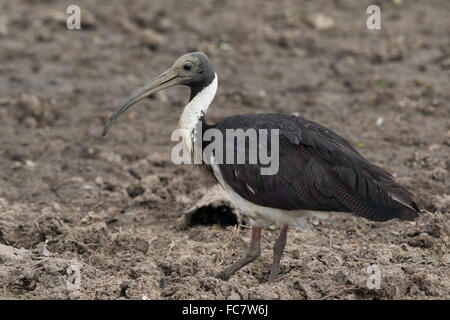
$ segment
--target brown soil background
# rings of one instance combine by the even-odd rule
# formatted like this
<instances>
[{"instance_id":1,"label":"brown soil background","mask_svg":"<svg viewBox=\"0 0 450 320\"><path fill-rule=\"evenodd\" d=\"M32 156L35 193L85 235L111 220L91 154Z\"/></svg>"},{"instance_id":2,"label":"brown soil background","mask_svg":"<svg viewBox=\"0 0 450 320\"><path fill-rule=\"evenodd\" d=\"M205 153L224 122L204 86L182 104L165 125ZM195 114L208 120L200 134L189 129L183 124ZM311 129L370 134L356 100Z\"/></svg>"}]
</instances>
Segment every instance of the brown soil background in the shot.
<instances>
[{"instance_id":1,"label":"brown soil background","mask_svg":"<svg viewBox=\"0 0 450 320\"><path fill-rule=\"evenodd\" d=\"M450 85L450 1L293 1L172 1L80 1L82 31L68 31L65 25L67 1L0 0L0 244L0 298L25 299L142 299L283 299L450 299L449 207ZM309 231L291 230L282 263L282 273L275 284L266 284L272 257L271 246L278 233L273 230L263 231L262 257L225 282L209 276L235 260L246 250L250 232L247 226L198 224L181 231L176 228L178 218L207 192L206 184L191 166L175 166L170 159L170 137L188 97L187 88L173 88L139 104L117 122L106 139L101 136L102 125L116 107L136 87L168 68L179 55L198 49L208 54L219 76L219 91L207 117L211 122L236 113L296 113L324 124L348 138L371 161L389 170L415 195L423 213L416 223L393 221L377 223L345 214L321 221L311 220ZM366 7L374 2L382 7L382 30L373 31L366 29ZM71 291L66 284L68 267L75 264L81 268L81 289ZM367 289L368 265L378 264L382 275L381 289ZM330 27L316 21L318 13L332 19ZM11 254L12 247L25 249Z\"/></svg>"}]
</instances>

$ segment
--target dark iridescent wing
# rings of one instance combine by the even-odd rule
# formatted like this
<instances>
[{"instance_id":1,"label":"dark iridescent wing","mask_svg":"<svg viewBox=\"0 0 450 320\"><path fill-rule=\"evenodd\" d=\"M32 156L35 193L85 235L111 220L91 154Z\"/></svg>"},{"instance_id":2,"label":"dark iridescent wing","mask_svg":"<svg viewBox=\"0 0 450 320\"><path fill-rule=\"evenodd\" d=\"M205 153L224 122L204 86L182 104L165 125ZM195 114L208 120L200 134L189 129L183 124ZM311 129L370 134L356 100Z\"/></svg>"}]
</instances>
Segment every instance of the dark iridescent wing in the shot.
<instances>
[{"instance_id":1,"label":"dark iridescent wing","mask_svg":"<svg viewBox=\"0 0 450 320\"><path fill-rule=\"evenodd\" d=\"M371 220L382 221L394 218L413 219L417 216L418 209L409 192L395 182L394 178L388 173L364 159L347 141L332 131L314 122L295 116L272 114L260 114L256 115L235 116L225 119L214 127L226 134L224 130L240 128L246 130L250 128L261 129L279 129L279 169L276 175L261 175L261 164L223 164L219 166L225 181L241 196L249 201L264 206L289 210L297 210L302 209L322 211L338 211L345 212L352 211Z\"/></svg>"}]
</instances>

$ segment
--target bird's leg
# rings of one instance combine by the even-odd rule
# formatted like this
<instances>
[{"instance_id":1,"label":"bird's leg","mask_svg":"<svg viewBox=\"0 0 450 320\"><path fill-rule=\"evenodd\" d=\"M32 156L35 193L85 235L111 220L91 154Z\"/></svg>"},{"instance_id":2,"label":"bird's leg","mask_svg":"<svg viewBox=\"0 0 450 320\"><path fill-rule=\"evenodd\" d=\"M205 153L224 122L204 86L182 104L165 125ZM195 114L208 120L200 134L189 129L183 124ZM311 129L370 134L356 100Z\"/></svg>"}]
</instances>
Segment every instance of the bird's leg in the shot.
<instances>
[{"instance_id":1,"label":"bird's leg","mask_svg":"<svg viewBox=\"0 0 450 320\"><path fill-rule=\"evenodd\" d=\"M275 242L273 249L273 261L269 277L269 282L274 282L275 278L279 272L280 266L279 266L281 258L283 254L286 242L287 237L288 225L284 225L281 231L279 236Z\"/></svg>"},{"instance_id":2,"label":"bird's leg","mask_svg":"<svg viewBox=\"0 0 450 320\"><path fill-rule=\"evenodd\" d=\"M216 274L216 277L223 280L228 280L230 276L240 269L260 256L261 248L260 250L261 228L257 227L252 227L252 234L250 246L247 253L245 254L233 264L220 272Z\"/></svg>"}]
</instances>

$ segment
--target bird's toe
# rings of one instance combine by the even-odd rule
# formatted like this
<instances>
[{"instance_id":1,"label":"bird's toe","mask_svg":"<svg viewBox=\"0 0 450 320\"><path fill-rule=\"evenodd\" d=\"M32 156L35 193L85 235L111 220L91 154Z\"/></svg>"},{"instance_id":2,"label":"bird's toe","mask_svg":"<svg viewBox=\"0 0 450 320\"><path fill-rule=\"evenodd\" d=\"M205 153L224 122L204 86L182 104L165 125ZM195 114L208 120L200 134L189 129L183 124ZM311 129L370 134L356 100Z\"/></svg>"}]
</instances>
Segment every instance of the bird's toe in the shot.
<instances>
[{"instance_id":1,"label":"bird's toe","mask_svg":"<svg viewBox=\"0 0 450 320\"><path fill-rule=\"evenodd\" d=\"M229 279L229 275L228 275L221 271L221 272L214 273L213 276L218 279L225 281L227 281Z\"/></svg>"}]
</instances>

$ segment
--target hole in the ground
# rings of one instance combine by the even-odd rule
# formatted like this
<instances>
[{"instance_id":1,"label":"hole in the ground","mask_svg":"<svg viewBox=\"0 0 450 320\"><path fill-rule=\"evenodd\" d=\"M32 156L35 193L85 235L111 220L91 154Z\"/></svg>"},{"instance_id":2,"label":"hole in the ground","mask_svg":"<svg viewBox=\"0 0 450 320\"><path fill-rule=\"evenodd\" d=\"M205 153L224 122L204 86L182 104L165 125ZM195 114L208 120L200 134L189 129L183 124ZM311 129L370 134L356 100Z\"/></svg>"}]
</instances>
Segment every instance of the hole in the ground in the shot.
<instances>
[{"instance_id":1,"label":"hole in the ground","mask_svg":"<svg viewBox=\"0 0 450 320\"><path fill-rule=\"evenodd\" d=\"M191 213L190 218L189 225L208 225L217 224L223 226L234 225L238 224L238 218L231 208L227 205L223 205L215 206L203 206L197 209Z\"/></svg>"}]
</instances>

